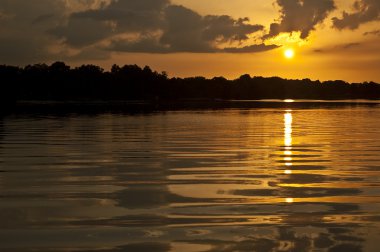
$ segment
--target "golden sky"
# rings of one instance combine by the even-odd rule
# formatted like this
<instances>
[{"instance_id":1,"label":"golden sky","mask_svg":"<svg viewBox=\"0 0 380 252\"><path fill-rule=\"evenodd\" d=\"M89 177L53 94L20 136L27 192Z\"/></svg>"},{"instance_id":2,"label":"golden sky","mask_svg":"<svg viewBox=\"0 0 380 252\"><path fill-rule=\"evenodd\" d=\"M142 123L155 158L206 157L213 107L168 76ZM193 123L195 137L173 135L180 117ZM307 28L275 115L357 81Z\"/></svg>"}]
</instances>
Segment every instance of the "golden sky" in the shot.
<instances>
[{"instance_id":1,"label":"golden sky","mask_svg":"<svg viewBox=\"0 0 380 252\"><path fill-rule=\"evenodd\" d=\"M352 82L371 81L380 81L380 0L233 0L44 0L25 1L21 0L0 0L0 64L11 64L22 65L33 63L61 60L73 65L88 64L97 64L107 69L114 63L121 65L128 64L148 65L159 71L167 71L170 76L204 76L208 77L223 76L233 79L247 73L253 76L278 76L286 78L331 80L340 79ZM290 59L284 58L284 50L293 49L295 56Z\"/></svg>"}]
</instances>

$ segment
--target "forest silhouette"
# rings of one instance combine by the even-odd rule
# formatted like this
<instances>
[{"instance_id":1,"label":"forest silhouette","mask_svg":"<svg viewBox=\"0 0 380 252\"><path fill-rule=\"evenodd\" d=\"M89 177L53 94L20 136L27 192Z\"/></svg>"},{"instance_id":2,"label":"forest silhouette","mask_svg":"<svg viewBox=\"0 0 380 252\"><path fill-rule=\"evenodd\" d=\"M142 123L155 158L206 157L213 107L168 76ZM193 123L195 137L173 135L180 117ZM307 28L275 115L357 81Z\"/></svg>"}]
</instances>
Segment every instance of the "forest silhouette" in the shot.
<instances>
[{"instance_id":1,"label":"forest silhouette","mask_svg":"<svg viewBox=\"0 0 380 252\"><path fill-rule=\"evenodd\" d=\"M169 78L165 72L159 73L146 66L142 68L136 65L127 65L123 66L113 65L109 72L96 65L84 65L73 68L62 62L56 62L50 65L42 64L30 65L23 67L0 65L1 84L1 103L7 105L13 104L19 101L75 101L82 102L103 101L107 102L116 101L147 101L162 102L166 101L179 102L189 100L204 100L208 101L223 100L247 100L270 99L321 99L325 100L346 99L380 99L380 85L374 82L354 83L349 83L340 80L320 82L308 79L298 80L290 80L277 77L266 78L262 77L252 77L246 74L234 80L228 80L223 77L217 77L210 79L203 77L179 78Z\"/></svg>"}]
</instances>

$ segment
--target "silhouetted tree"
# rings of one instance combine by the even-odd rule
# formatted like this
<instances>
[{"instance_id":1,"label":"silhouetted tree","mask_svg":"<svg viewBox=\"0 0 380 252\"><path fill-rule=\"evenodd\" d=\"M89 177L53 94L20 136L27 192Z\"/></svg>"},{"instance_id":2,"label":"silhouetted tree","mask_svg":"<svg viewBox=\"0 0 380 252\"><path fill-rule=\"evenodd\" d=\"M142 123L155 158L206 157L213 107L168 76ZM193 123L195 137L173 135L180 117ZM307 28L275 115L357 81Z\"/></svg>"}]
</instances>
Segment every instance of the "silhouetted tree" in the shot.
<instances>
[{"instance_id":1,"label":"silhouetted tree","mask_svg":"<svg viewBox=\"0 0 380 252\"><path fill-rule=\"evenodd\" d=\"M188 78L169 78L166 72L159 73L146 66L142 68L136 65L127 65L121 66L113 65L110 71L105 71L101 67L94 65L83 65L72 69L63 62L55 62L49 66L45 64L28 65L23 68L3 65L0 66L1 90L0 98L2 107L8 106L18 100L58 100L95 101L102 100L109 101L121 100L125 101L142 100L171 100L175 101L201 99L211 100L218 99L284 99L288 98L301 99L380 99L380 85L374 82L356 83L350 84L341 80L321 82L308 79L298 80L288 80L277 77L267 78L255 77L245 74L234 80L228 80L223 77L217 77L209 79L200 76Z\"/></svg>"}]
</instances>

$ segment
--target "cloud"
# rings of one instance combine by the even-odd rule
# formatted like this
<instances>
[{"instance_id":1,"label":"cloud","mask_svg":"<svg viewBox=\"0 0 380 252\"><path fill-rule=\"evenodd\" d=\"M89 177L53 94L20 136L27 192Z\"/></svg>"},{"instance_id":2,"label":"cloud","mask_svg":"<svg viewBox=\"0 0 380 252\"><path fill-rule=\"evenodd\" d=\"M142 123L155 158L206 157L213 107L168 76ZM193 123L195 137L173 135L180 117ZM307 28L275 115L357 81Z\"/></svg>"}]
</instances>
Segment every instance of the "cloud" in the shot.
<instances>
[{"instance_id":1,"label":"cloud","mask_svg":"<svg viewBox=\"0 0 380 252\"><path fill-rule=\"evenodd\" d=\"M75 47L81 47L90 46L100 42L109 42L108 50L131 52L164 53L177 52L191 52L198 53L223 51L223 46L242 43L248 40L250 35L264 29L263 25L250 24L248 18L241 18L235 19L227 15L211 15L203 16L192 10L183 6L171 4L169 0L119 0L95 10L88 10L71 14L67 24L56 28L49 32L62 39L69 45Z\"/></svg>"},{"instance_id":2,"label":"cloud","mask_svg":"<svg viewBox=\"0 0 380 252\"><path fill-rule=\"evenodd\" d=\"M49 35L55 35L57 38L62 39L70 46L77 47L84 47L89 46L106 38L113 34L112 25L113 24L109 23L91 19L92 18L70 18L66 26L59 26L49 30Z\"/></svg>"},{"instance_id":3,"label":"cloud","mask_svg":"<svg viewBox=\"0 0 380 252\"><path fill-rule=\"evenodd\" d=\"M173 5L168 7L165 11L165 27L163 27L163 34L159 42L170 47L172 51L203 52L208 52L213 50L213 48L207 40L202 38L202 30L206 28L203 21L203 17L197 13L189 9L182 6L177 6Z\"/></svg>"},{"instance_id":4,"label":"cloud","mask_svg":"<svg viewBox=\"0 0 380 252\"><path fill-rule=\"evenodd\" d=\"M40 61L48 59L52 52L51 48L57 41L46 36L45 31L61 21L65 6L62 1L52 0L25 1L23 0L0 0L0 11L1 15L0 22L0 63L15 64L23 64Z\"/></svg>"},{"instance_id":5,"label":"cloud","mask_svg":"<svg viewBox=\"0 0 380 252\"><path fill-rule=\"evenodd\" d=\"M158 53L175 53L180 52L203 53L217 53L221 52L236 53L253 53L276 49L277 45L265 45L260 38L265 31L265 27L244 17L234 17L228 15L204 15L184 6L173 4L171 0L35 0L31 1L19 0L0 0L0 64L25 64L56 60L105 59L115 52Z\"/></svg>"},{"instance_id":6,"label":"cloud","mask_svg":"<svg viewBox=\"0 0 380 252\"><path fill-rule=\"evenodd\" d=\"M354 42L353 43L349 43L342 46L343 49L347 49L360 46L361 44L362 43Z\"/></svg>"},{"instance_id":7,"label":"cloud","mask_svg":"<svg viewBox=\"0 0 380 252\"><path fill-rule=\"evenodd\" d=\"M113 36L129 32L147 32L157 30L162 24L162 9L169 4L168 0L115 0L111 1L98 3L95 8L90 8L72 13L69 17L67 23L50 30L50 34L54 35L64 40L68 45L76 47L83 47L92 45L98 42ZM88 0L87 5L91 2Z\"/></svg>"},{"instance_id":8,"label":"cloud","mask_svg":"<svg viewBox=\"0 0 380 252\"><path fill-rule=\"evenodd\" d=\"M52 14L44 14L42 15L41 15L37 17L33 20L32 24L37 24L47 22L50 20L54 20L54 15Z\"/></svg>"},{"instance_id":9,"label":"cloud","mask_svg":"<svg viewBox=\"0 0 380 252\"><path fill-rule=\"evenodd\" d=\"M371 35L380 36L380 30L373 30L375 31L366 32L362 35L366 36Z\"/></svg>"},{"instance_id":10,"label":"cloud","mask_svg":"<svg viewBox=\"0 0 380 252\"><path fill-rule=\"evenodd\" d=\"M356 0L353 6L354 12L351 13L343 12L341 18L333 17L333 26L340 30L345 29L349 29L353 30L358 28L362 24L367 23L373 21L380 21L380 0Z\"/></svg>"},{"instance_id":11,"label":"cloud","mask_svg":"<svg viewBox=\"0 0 380 252\"><path fill-rule=\"evenodd\" d=\"M183 52L183 50L177 50L173 48L160 44L158 40L153 38L145 38L138 41L131 42L129 41L114 41L110 47L110 51L134 52L155 53L162 53L164 54L178 52ZM256 44L258 45L253 45L241 47L229 47L218 49L220 48L204 48L196 52L219 53L255 53L267 51L275 49L280 46L274 45Z\"/></svg>"},{"instance_id":12,"label":"cloud","mask_svg":"<svg viewBox=\"0 0 380 252\"><path fill-rule=\"evenodd\" d=\"M71 19L87 19L100 22L110 22L115 24L115 30L119 32L137 32L154 30L162 26L162 11L169 4L169 0L113 0L110 4L99 9L74 13L71 15Z\"/></svg>"},{"instance_id":13,"label":"cloud","mask_svg":"<svg viewBox=\"0 0 380 252\"><path fill-rule=\"evenodd\" d=\"M209 15L204 18L203 23L204 27L203 34L203 38L209 41L220 39L223 41L227 41L236 40L241 41L249 39L248 35L253 33L264 29L263 25L253 25L245 23L250 21L248 18L240 18L236 20L227 15L217 16L213 16Z\"/></svg>"},{"instance_id":14,"label":"cloud","mask_svg":"<svg viewBox=\"0 0 380 252\"><path fill-rule=\"evenodd\" d=\"M41 46L41 44L46 45L45 41L34 39L27 40L22 37L14 37L10 38L0 38L0 63L15 64L19 64L20 61L24 64L35 62L42 60L47 60L49 53L44 46Z\"/></svg>"},{"instance_id":15,"label":"cloud","mask_svg":"<svg viewBox=\"0 0 380 252\"><path fill-rule=\"evenodd\" d=\"M328 14L336 8L333 0L277 0L277 4L281 7L281 14L280 21L276 23L271 23L269 33L263 38L268 38L276 36L283 32L288 33L297 32L301 32L301 39L306 39L310 34L310 32L314 30L317 25L322 23L327 18Z\"/></svg>"},{"instance_id":16,"label":"cloud","mask_svg":"<svg viewBox=\"0 0 380 252\"><path fill-rule=\"evenodd\" d=\"M259 44L257 45L246 46L244 47L238 48L234 47L228 48L224 48L225 53L226 52L233 53L251 53L262 52L272 50L277 48L280 46L275 45L271 45Z\"/></svg>"},{"instance_id":17,"label":"cloud","mask_svg":"<svg viewBox=\"0 0 380 252\"><path fill-rule=\"evenodd\" d=\"M334 46L322 48L318 48L313 50L314 52L319 53L335 53L339 51L340 52L346 52L346 53L350 50L361 49L362 51L362 48L368 46L368 43L350 42L351 43L347 43L339 44Z\"/></svg>"}]
</instances>

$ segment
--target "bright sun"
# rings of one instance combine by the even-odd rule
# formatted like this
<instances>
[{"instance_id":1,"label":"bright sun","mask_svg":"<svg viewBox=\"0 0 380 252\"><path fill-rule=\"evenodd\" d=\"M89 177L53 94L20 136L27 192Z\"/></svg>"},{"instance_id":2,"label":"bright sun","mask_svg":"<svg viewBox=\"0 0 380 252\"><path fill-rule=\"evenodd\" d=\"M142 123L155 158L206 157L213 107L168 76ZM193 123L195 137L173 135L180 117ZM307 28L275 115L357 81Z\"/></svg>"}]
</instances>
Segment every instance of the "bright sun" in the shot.
<instances>
[{"instance_id":1,"label":"bright sun","mask_svg":"<svg viewBox=\"0 0 380 252\"><path fill-rule=\"evenodd\" d=\"M293 49L288 49L284 51L284 56L288 59L292 59L294 57L295 53Z\"/></svg>"}]
</instances>

